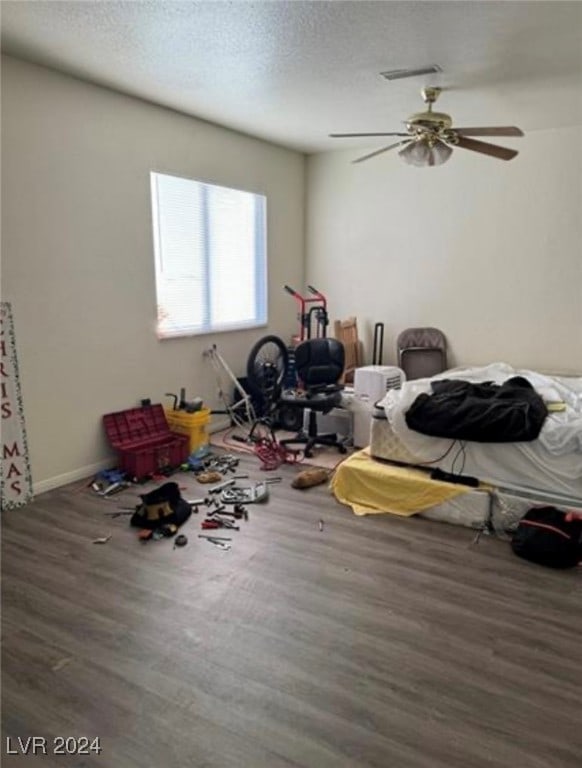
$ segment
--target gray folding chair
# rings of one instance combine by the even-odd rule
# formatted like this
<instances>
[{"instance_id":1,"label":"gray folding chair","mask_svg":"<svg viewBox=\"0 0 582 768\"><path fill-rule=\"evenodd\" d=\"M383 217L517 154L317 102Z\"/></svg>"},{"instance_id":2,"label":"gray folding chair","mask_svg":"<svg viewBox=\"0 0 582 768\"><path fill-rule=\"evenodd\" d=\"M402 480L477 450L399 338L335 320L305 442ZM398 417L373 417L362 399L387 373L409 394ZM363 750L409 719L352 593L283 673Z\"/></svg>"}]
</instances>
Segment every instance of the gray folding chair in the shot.
<instances>
[{"instance_id":1,"label":"gray folding chair","mask_svg":"<svg viewBox=\"0 0 582 768\"><path fill-rule=\"evenodd\" d=\"M446 370L447 366L447 351L446 339L443 333L438 329L429 327L422 327L418 328L409 328L401 332L397 339L397 349L398 365L405 372L407 380L430 377Z\"/></svg>"}]
</instances>

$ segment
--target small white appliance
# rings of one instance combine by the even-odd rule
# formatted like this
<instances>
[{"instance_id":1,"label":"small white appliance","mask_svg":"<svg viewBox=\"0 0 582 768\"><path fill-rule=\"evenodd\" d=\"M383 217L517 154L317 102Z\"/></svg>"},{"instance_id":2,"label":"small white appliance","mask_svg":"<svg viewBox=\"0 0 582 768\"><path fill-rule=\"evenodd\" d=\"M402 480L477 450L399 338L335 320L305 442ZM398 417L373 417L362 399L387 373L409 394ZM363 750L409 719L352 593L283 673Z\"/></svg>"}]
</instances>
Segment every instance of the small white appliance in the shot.
<instances>
[{"instance_id":1,"label":"small white appliance","mask_svg":"<svg viewBox=\"0 0 582 768\"><path fill-rule=\"evenodd\" d=\"M384 397L387 391L391 389L399 389L406 378L404 372L400 368L393 366L370 365L355 369L354 386L354 391L355 399L363 403L373 405Z\"/></svg>"},{"instance_id":2,"label":"small white appliance","mask_svg":"<svg viewBox=\"0 0 582 768\"><path fill-rule=\"evenodd\" d=\"M381 400L390 389L399 389L406 378L403 370L395 366L370 365L362 367L356 369L354 377L354 399L352 405L352 409L354 417L353 428L353 441L355 447L365 447L369 445L373 410L376 403Z\"/></svg>"}]
</instances>

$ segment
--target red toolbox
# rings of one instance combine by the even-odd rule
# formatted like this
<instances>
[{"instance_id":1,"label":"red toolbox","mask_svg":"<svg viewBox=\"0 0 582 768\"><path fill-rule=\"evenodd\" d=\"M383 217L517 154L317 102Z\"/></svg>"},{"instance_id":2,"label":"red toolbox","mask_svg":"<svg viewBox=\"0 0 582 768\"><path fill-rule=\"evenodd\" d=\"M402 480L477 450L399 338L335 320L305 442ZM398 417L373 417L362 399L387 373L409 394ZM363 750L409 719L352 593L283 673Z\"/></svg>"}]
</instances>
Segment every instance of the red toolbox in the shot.
<instances>
[{"instance_id":1,"label":"red toolbox","mask_svg":"<svg viewBox=\"0 0 582 768\"><path fill-rule=\"evenodd\" d=\"M185 462L189 454L189 436L175 433L170 431L162 405L152 405L103 415L103 422L110 445L117 450L119 459L119 468L125 472L133 479L139 480L169 468L174 468Z\"/></svg>"}]
</instances>

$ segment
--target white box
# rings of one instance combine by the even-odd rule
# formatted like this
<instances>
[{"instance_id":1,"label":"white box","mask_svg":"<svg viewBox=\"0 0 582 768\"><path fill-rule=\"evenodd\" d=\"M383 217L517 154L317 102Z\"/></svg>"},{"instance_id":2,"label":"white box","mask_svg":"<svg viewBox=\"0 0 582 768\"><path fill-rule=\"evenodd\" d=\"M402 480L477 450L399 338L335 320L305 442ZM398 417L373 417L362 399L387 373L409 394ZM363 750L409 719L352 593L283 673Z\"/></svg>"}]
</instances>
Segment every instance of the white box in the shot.
<instances>
[{"instance_id":1,"label":"white box","mask_svg":"<svg viewBox=\"0 0 582 768\"><path fill-rule=\"evenodd\" d=\"M395 366L379 366L371 365L358 368L355 371L354 382L354 393L356 401L368 404L372 406L383 398L388 390L393 389L399 389L406 378L404 372L399 368Z\"/></svg>"}]
</instances>

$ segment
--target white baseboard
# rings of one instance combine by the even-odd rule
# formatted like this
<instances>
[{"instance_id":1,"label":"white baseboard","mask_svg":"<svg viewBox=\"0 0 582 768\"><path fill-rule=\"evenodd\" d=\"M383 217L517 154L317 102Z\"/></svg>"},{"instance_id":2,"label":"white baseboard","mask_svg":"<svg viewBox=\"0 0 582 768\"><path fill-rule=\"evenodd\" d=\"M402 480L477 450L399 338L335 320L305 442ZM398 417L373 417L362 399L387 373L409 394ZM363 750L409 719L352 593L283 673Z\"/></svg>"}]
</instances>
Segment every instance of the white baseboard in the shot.
<instances>
[{"instance_id":1,"label":"white baseboard","mask_svg":"<svg viewBox=\"0 0 582 768\"><path fill-rule=\"evenodd\" d=\"M37 495L54 489L86 478L90 478L102 470L114 468L116 462L115 455L108 459L75 469L71 471L33 484L33 494ZM208 435L225 430L231 426L230 419L227 415L221 418L214 418L208 428Z\"/></svg>"},{"instance_id":2,"label":"white baseboard","mask_svg":"<svg viewBox=\"0 0 582 768\"><path fill-rule=\"evenodd\" d=\"M116 462L115 455L108 459L78 468L33 484L33 494L37 495L54 489L86 478L90 478L102 470L114 468ZM208 433L211 434L225 430L231 426L229 417L225 416L221 418L214 418L208 428Z\"/></svg>"},{"instance_id":3,"label":"white baseboard","mask_svg":"<svg viewBox=\"0 0 582 768\"><path fill-rule=\"evenodd\" d=\"M115 464L115 458L113 457L71 471L33 484L33 494L37 495L73 482L94 476L99 471L112 468Z\"/></svg>"}]
</instances>

